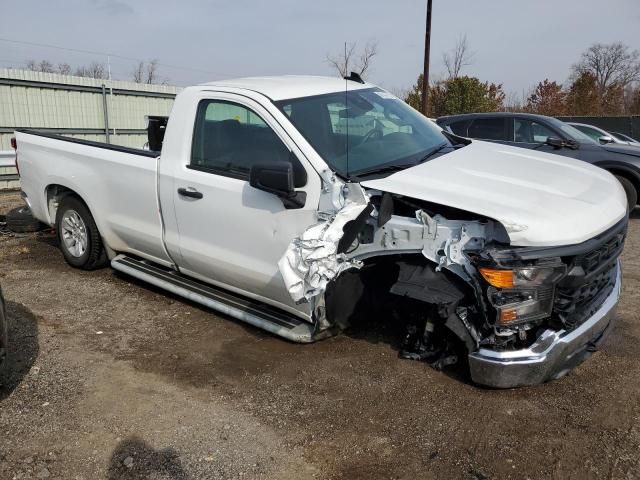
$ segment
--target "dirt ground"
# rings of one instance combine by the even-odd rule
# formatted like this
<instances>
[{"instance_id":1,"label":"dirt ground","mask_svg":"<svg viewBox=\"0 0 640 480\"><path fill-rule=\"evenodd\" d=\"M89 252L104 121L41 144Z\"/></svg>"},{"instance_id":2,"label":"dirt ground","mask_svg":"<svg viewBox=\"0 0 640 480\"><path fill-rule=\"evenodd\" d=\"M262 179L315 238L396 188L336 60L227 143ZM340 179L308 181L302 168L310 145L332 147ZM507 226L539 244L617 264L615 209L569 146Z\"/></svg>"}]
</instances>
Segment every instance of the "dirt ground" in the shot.
<instances>
[{"instance_id":1,"label":"dirt ground","mask_svg":"<svg viewBox=\"0 0 640 480\"><path fill-rule=\"evenodd\" d=\"M66 265L51 233L15 237L0 236L0 280L8 304L12 358L0 381L0 478L143 479L476 479L518 478L541 479L640 478L640 240L640 214L632 219L624 259L624 296L618 311L619 322L603 349L567 377L541 386L505 391L481 389L419 363L398 359L393 340L378 332L351 332L311 345L294 345L104 269L90 273L75 270ZM0 215L19 202L17 194L0 195Z\"/></svg>"}]
</instances>

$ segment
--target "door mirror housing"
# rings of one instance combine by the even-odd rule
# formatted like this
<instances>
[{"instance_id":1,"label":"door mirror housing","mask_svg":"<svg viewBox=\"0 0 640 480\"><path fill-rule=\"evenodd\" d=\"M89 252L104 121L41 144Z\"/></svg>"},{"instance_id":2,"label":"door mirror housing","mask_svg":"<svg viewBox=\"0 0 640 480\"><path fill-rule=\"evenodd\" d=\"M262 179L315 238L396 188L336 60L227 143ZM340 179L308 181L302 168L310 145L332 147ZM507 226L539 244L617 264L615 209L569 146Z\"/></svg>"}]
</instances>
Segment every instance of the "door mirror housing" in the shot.
<instances>
[{"instance_id":1,"label":"door mirror housing","mask_svg":"<svg viewBox=\"0 0 640 480\"><path fill-rule=\"evenodd\" d=\"M561 138L555 137L548 137L545 143L550 146L551 146L556 149L559 149L565 146L565 142Z\"/></svg>"},{"instance_id":2,"label":"door mirror housing","mask_svg":"<svg viewBox=\"0 0 640 480\"><path fill-rule=\"evenodd\" d=\"M599 143L604 145L605 144L613 143L614 141L613 137L606 135L604 135L598 138Z\"/></svg>"},{"instance_id":3,"label":"door mirror housing","mask_svg":"<svg viewBox=\"0 0 640 480\"><path fill-rule=\"evenodd\" d=\"M296 192L293 168L292 163L282 161L257 164L253 165L250 169L249 182L252 187L278 196L282 201L285 207L289 209L303 207L306 199L306 192Z\"/></svg>"}]
</instances>

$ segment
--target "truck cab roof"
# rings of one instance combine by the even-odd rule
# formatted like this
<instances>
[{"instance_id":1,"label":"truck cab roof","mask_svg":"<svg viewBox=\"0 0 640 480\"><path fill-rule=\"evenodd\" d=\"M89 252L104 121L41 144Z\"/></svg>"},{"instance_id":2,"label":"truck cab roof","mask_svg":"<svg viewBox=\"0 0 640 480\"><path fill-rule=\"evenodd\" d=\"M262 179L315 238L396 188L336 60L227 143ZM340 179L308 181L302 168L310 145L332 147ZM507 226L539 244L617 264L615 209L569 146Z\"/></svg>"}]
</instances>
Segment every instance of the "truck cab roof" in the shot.
<instances>
[{"instance_id":1,"label":"truck cab roof","mask_svg":"<svg viewBox=\"0 0 640 480\"><path fill-rule=\"evenodd\" d=\"M353 90L371 88L375 86L367 83L362 84L357 82L334 77L292 75L280 76L252 77L223 80L201 84L199 88L214 87L236 88L260 93L273 101L327 94L343 91L347 88Z\"/></svg>"}]
</instances>

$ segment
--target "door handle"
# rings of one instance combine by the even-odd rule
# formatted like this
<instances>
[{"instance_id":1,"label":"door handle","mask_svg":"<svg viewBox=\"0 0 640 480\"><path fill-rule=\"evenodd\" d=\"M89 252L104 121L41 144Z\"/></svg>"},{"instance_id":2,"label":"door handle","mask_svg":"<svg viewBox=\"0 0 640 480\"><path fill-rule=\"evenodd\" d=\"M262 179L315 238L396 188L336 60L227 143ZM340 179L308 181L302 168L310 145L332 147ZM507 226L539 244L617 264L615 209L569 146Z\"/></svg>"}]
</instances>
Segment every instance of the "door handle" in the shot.
<instances>
[{"instance_id":1,"label":"door handle","mask_svg":"<svg viewBox=\"0 0 640 480\"><path fill-rule=\"evenodd\" d=\"M178 189L178 194L182 196L197 199L202 199L204 195L200 192L191 187L185 188L181 187L179 188Z\"/></svg>"}]
</instances>

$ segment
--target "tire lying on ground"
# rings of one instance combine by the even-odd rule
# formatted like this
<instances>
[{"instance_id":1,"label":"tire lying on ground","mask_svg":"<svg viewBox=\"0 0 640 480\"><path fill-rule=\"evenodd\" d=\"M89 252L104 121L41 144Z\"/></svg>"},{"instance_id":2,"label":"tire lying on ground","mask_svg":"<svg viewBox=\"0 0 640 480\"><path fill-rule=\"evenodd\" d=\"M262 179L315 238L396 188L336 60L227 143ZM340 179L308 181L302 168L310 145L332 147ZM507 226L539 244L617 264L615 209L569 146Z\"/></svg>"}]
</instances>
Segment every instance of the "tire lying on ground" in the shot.
<instances>
[{"instance_id":1,"label":"tire lying on ground","mask_svg":"<svg viewBox=\"0 0 640 480\"><path fill-rule=\"evenodd\" d=\"M35 232L43 229L44 225L39 221L33 217L30 210L27 206L24 206L13 209L6 214L6 225L9 230L18 233L22 233Z\"/></svg>"},{"instance_id":2,"label":"tire lying on ground","mask_svg":"<svg viewBox=\"0 0 640 480\"><path fill-rule=\"evenodd\" d=\"M56 215L56 226L60 247L67 263L73 267L88 270L99 269L107 264L107 257L98 228L88 208L82 200L75 196L70 195L63 198Z\"/></svg>"}]
</instances>

